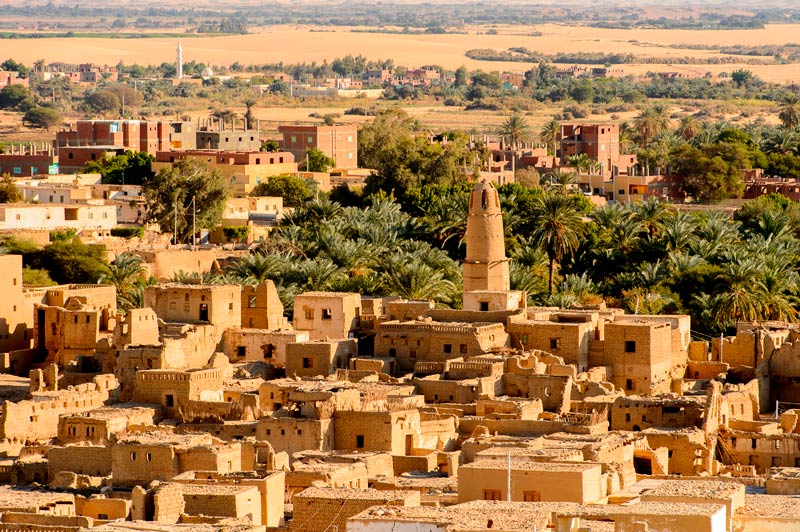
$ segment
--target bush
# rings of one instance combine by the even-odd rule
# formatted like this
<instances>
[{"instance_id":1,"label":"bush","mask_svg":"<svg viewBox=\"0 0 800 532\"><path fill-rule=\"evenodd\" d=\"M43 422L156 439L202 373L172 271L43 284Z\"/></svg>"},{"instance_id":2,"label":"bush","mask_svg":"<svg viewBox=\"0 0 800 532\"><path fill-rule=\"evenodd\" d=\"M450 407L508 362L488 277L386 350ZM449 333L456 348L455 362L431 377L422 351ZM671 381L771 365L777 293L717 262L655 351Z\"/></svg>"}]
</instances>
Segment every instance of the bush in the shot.
<instances>
[{"instance_id":1,"label":"bush","mask_svg":"<svg viewBox=\"0 0 800 532\"><path fill-rule=\"evenodd\" d=\"M57 284L51 279L47 270L43 269L35 269L25 266L22 273L23 285L28 286L52 286Z\"/></svg>"},{"instance_id":2,"label":"bush","mask_svg":"<svg viewBox=\"0 0 800 532\"><path fill-rule=\"evenodd\" d=\"M112 236L124 238L128 239L136 237L137 238L142 238L144 235L144 227L117 227L111 229L110 233Z\"/></svg>"},{"instance_id":3,"label":"bush","mask_svg":"<svg viewBox=\"0 0 800 532\"><path fill-rule=\"evenodd\" d=\"M249 228L246 226L233 226L231 227L222 227L223 234L228 241L238 242L246 239L249 234Z\"/></svg>"},{"instance_id":4,"label":"bush","mask_svg":"<svg viewBox=\"0 0 800 532\"><path fill-rule=\"evenodd\" d=\"M71 241L75 237L77 233L77 229L67 229L63 230L54 230L49 233L49 242L62 242Z\"/></svg>"}]
</instances>

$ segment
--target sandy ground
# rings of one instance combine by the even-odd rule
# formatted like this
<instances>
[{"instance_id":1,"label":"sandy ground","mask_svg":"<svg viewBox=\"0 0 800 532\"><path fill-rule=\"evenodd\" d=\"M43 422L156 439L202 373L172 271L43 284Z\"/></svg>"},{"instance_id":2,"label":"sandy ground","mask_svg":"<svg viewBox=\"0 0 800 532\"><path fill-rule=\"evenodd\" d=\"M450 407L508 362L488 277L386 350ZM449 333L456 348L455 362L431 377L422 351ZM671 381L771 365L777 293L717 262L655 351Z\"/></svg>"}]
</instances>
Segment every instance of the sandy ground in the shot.
<instances>
[{"instance_id":1,"label":"sandy ground","mask_svg":"<svg viewBox=\"0 0 800 532\"><path fill-rule=\"evenodd\" d=\"M254 29L254 33L239 36L195 37L183 39L184 58L210 64L229 64L235 61L246 64L307 62L329 60L349 54L362 54L371 59L393 58L396 64L412 67L435 63L450 69L463 65L473 69L523 71L531 66L525 63L488 62L469 59L464 54L468 49L485 48L504 50L510 47L522 47L546 53L586 51L621 52L653 57L699 57L719 55L711 51L668 48L669 44L783 44L797 41L800 25L771 25L762 30L731 30L709 31L643 29L631 30L616 30L550 24L530 27L519 26L497 27L498 35L485 35L486 28L473 28L466 34L440 35L408 35L353 32L346 28L311 31L311 27L281 26ZM128 39L56 38L52 39L19 39L0 42L1 56L7 56L29 64L37 60L110 64L123 63L158 64L175 60L175 39ZM736 65L647 65L625 65L633 73L669 70L700 72L707 70L714 72L734 70ZM800 77L800 65L755 66L746 66L763 78L774 81L790 81ZM533 37L528 34L542 31L542 36Z\"/></svg>"}]
</instances>

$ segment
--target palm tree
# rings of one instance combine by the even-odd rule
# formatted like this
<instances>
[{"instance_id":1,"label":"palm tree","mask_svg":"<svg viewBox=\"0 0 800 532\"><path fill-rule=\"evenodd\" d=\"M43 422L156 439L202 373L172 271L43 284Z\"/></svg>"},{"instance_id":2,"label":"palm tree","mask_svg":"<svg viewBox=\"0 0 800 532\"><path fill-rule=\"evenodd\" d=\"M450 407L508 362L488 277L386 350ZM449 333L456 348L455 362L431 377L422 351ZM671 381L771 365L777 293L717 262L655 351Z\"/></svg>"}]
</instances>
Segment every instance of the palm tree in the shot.
<instances>
[{"instance_id":1,"label":"palm tree","mask_svg":"<svg viewBox=\"0 0 800 532\"><path fill-rule=\"evenodd\" d=\"M792 92L785 95L780 102L778 107L779 111L778 116L784 127L791 129L800 125L800 96L796 93Z\"/></svg>"},{"instance_id":2,"label":"palm tree","mask_svg":"<svg viewBox=\"0 0 800 532\"><path fill-rule=\"evenodd\" d=\"M531 213L533 230L531 236L533 241L543 247L549 258L549 276L548 287L551 295L554 291L555 272L556 264L564 256L573 252L578 246L580 237L584 229L584 222L574 202L569 198L559 194L547 193L535 203Z\"/></svg>"},{"instance_id":3,"label":"palm tree","mask_svg":"<svg viewBox=\"0 0 800 532\"><path fill-rule=\"evenodd\" d=\"M383 283L388 294L411 299L430 299L441 302L448 303L455 297L456 285L451 281L445 278L444 273L420 261L414 259L413 255L400 253L388 258L383 276Z\"/></svg>"},{"instance_id":4,"label":"palm tree","mask_svg":"<svg viewBox=\"0 0 800 532\"><path fill-rule=\"evenodd\" d=\"M127 310L135 307L133 296L138 282L142 280L143 275L145 271L144 261L140 256L130 253L122 253L115 256L111 264L105 266L106 271L99 277L98 284L109 283L115 286L117 295L118 307L122 310Z\"/></svg>"},{"instance_id":5,"label":"palm tree","mask_svg":"<svg viewBox=\"0 0 800 532\"><path fill-rule=\"evenodd\" d=\"M549 151L553 156L557 156L557 147L561 134L561 128L560 124L556 118L553 118L542 126L539 132L539 141L546 145Z\"/></svg>"},{"instance_id":6,"label":"palm tree","mask_svg":"<svg viewBox=\"0 0 800 532\"><path fill-rule=\"evenodd\" d=\"M529 139L531 135L531 127L522 115L516 113L506 119L500 128L499 132L502 137L508 141L512 148L516 148L519 143Z\"/></svg>"},{"instance_id":7,"label":"palm tree","mask_svg":"<svg viewBox=\"0 0 800 532\"><path fill-rule=\"evenodd\" d=\"M558 191L563 196L567 196L570 190L574 188L578 184L579 176L576 172L568 171L564 171L560 169L555 169L544 177L549 178L549 183L547 184L547 188Z\"/></svg>"},{"instance_id":8,"label":"palm tree","mask_svg":"<svg viewBox=\"0 0 800 532\"><path fill-rule=\"evenodd\" d=\"M639 115L635 118L633 128L642 146L648 146L650 141L660 133L668 129L669 125L669 119L667 115L667 108L660 104L655 104L641 110Z\"/></svg>"},{"instance_id":9,"label":"palm tree","mask_svg":"<svg viewBox=\"0 0 800 532\"><path fill-rule=\"evenodd\" d=\"M701 126L695 115L688 115L681 118L678 128L678 133L687 141L692 141L697 136L700 131Z\"/></svg>"},{"instance_id":10,"label":"palm tree","mask_svg":"<svg viewBox=\"0 0 800 532\"><path fill-rule=\"evenodd\" d=\"M588 168L591 164L592 160L587 153L581 153L579 154L575 154L567 156L567 165L575 169L579 173L584 168Z\"/></svg>"}]
</instances>

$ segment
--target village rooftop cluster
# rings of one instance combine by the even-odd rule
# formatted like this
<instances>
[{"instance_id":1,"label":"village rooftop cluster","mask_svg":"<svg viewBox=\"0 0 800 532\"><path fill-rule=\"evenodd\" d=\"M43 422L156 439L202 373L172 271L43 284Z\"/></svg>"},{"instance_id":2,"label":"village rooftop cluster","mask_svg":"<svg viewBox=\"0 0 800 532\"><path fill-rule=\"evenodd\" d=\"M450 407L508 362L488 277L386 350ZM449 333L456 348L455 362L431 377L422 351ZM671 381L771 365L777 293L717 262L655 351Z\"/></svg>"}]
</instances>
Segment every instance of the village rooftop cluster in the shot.
<instances>
[{"instance_id":1,"label":"village rooftop cluster","mask_svg":"<svg viewBox=\"0 0 800 532\"><path fill-rule=\"evenodd\" d=\"M800 411L791 407L799 401L798 329L782 323L740 323L736 336L705 342L692 341L689 315L631 315L603 306L568 309L528 307L525 292L510 290L499 195L490 180L478 180L469 198L462 310L435 308L433 302L345 293L309 292L297 294L290 323L271 280L254 286L162 283L145 287L144 308L118 312L113 285L23 286L21 256L0 255L0 345L4 400L0 414L0 479L0 530L93 531L174 530L328 532L379 532L400 529L455 531L507 530L606 531L743 531L800 529ZM167 249L150 253L148 267L158 270L213 259L199 251Z\"/></svg>"}]
</instances>

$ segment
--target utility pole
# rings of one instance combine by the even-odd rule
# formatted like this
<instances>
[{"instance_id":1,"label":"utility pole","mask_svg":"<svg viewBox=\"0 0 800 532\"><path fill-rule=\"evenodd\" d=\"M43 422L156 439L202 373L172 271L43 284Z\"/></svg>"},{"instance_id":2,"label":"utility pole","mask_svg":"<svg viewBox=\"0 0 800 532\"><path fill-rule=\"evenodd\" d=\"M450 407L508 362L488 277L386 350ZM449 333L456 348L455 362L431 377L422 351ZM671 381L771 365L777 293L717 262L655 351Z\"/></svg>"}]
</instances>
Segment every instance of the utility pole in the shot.
<instances>
[{"instance_id":1,"label":"utility pole","mask_svg":"<svg viewBox=\"0 0 800 532\"><path fill-rule=\"evenodd\" d=\"M176 246L177 244L177 227L178 203L176 199L174 210L174 223L173 242Z\"/></svg>"},{"instance_id":2,"label":"utility pole","mask_svg":"<svg viewBox=\"0 0 800 532\"><path fill-rule=\"evenodd\" d=\"M507 501L510 502L512 501L511 488L511 454L510 449L507 452Z\"/></svg>"},{"instance_id":3,"label":"utility pole","mask_svg":"<svg viewBox=\"0 0 800 532\"><path fill-rule=\"evenodd\" d=\"M196 247L196 196L193 196L192 201L192 207L193 211L192 215L193 217L192 232L192 241L193 247Z\"/></svg>"}]
</instances>

